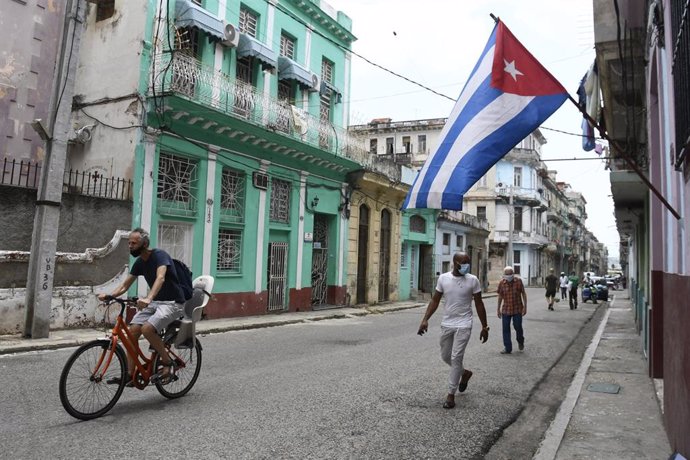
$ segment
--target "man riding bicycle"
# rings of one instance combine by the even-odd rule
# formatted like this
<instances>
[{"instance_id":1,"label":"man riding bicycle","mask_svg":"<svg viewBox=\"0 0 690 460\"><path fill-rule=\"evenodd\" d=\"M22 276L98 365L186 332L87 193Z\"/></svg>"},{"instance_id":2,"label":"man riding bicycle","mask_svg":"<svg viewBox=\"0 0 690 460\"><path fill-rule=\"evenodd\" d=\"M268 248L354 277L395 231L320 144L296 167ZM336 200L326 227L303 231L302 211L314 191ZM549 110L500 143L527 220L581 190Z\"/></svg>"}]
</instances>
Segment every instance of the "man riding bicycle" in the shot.
<instances>
[{"instance_id":1,"label":"man riding bicycle","mask_svg":"<svg viewBox=\"0 0 690 460\"><path fill-rule=\"evenodd\" d=\"M161 330L183 315L183 306L186 300L177 275L173 261L168 253L160 249L149 249L150 241L148 232L141 228L136 228L130 232L128 242L129 252L136 259L127 277L120 286L110 294L114 297L118 297L126 292L138 276L144 276L150 289L147 296L137 300L137 307L138 311L131 321L130 330L135 341L143 334L162 359L163 366L159 372L152 377L152 381L168 381L174 374L176 363L170 357L159 334ZM135 368L134 363L128 354L128 367L131 373ZM107 383L120 384L120 378L115 378ZM107 298L106 294L99 294L98 299L103 301ZM132 375L128 374L126 383L130 384Z\"/></svg>"}]
</instances>

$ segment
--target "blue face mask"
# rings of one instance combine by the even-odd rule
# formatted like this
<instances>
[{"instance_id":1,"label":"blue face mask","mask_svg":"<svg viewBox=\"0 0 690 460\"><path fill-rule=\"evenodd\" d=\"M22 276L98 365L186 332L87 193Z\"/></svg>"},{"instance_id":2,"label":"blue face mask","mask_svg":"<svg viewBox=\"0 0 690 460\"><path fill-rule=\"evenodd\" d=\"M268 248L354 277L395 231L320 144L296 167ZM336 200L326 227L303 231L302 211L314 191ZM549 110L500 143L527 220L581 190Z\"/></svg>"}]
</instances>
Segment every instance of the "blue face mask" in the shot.
<instances>
[{"instance_id":1,"label":"blue face mask","mask_svg":"<svg viewBox=\"0 0 690 460\"><path fill-rule=\"evenodd\" d=\"M462 275L463 276L470 272L470 264L468 263L464 264L460 264L458 270L461 276Z\"/></svg>"}]
</instances>

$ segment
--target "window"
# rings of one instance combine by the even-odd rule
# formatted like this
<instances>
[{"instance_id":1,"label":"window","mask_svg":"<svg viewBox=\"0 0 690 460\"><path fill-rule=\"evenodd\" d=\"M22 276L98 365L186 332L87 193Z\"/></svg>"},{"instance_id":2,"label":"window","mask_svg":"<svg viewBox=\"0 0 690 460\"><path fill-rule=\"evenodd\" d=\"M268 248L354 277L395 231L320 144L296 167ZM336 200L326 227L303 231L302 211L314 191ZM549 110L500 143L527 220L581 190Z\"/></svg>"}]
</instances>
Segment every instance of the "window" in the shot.
<instances>
[{"instance_id":1,"label":"window","mask_svg":"<svg viewBox=\"0 0 690 460\"><path fill-rule=\"evenodd\" d=\"M109 18L114 15L115 0L99 0L96 4L96 22L101 21Z\"/></svg>"},{"instance_id":2,"label":"window","mask_svg":"<svg viewBox=\"0 0 690 460\"><path fill-rule=\"evenodd\" d=\"M289 223L290 213L290 190L291 186L290 182L274 178L271 182L270 209L270 222Z\"/></svg>"},{"instance_id":3,"label":"window","mask_svg":"<svg viewBox=\"0 0 690 460\"><path fill-rule=\"evenodd\" d=\"M393 154L394 146L394 138L390 137L388 138L386 138L386 153L389 154Z\"/></svg>"},{"instance_id":4,"label":"window","mask_svg":"<svg viewBox=\"0 0 690 460\"><path fill-rule=\"evenodd\" d=\"M326 59L322 59L322 66L321 71L322 81L333 84L333 67L334 67L333 63Z\"/></svg>"},{"instance_id":5,"label":"window","mask_svg":"<svg viewBox=\"0 0 690 460\"><path fill-rule=\"evenodd\" d=\"M407 260L408 260L407 255L407 244L402 242L401 247L400 260L400 264L401 268L406 268L408 263Z\"/></svg>"},{"instance_id":6,"label":"window","mask_svg":"<svg viewBox=\"0 0 690 460\"><path fill-rule=\"evenodd\" d=\"M422 217L418 215L414 215L410 217L409 228L410 226L410 231L420 233L426 233L426 220Z\"/></svg>"},{"instance_id":7,"label":"window","mask_svg":"<svg viewBox=\"0 0 690 460\"><path fill-rule=\"evenodd\" d=\"M404 151L404 153L411 153L411 140L409 136L403 136L402 140Z\"/></svg>"},{"instance_id":8,"label":"window","mask_svg":"<svg viewBox=\"0 0 690 460\"><path fill-rule=\"evenodd\" d=\"M426 143L427 142L426 135L419 135L418 138L418 153L424 154L425 153L427 148Z\"/></svg>"},{"instance_id":9,"label":"window","mask_svg":"<svg viewBox=\"0 0 690 460\"><path fill-rule=\"evenodd\" d=\"M523 208L521 207L514 207L514 226L513 230L516 231L522 231L522 218Z\"/></svg>"},{"instance_id":10,"label":"window","mask_svg":"<svg viewBox=\"0 0 690 460\"><path fill-rule=\"evenodd\" d=\"M220 208L221 220L228 222L243 223L244 219L245 185L245 173L227 168L223 168L221 180L221 187Z\"/></svg>"},{"instance_id":11,"label":"window","mask_svg":"<svg viewBox=\"0 0 690 460\"><path fill-rule=\"evenodd\" d=\"M253 73L252 58L248 56L240 58L237 59L236 74L236 78L240 81L247 84L252 85L253 81Z\"/></svg>"},{"instance_id":12,"label":"window","mask_svg":"<svg viewBox=\"0 0 690 460\"><path fill-rule=\"evenodd\" d=\"M443 233L442 238L442 254L446 255L450 254L450 234L448 233Z\"/></svg>"},{"instance_id":13,"label":"window","mask_svg":"<svg viewBox=\"0 0 690 460\"><path fill-rule=\"evenodd\" d=\"M239 29L241 33L244 33L256 39L257 35L258 15L255 13L243 7L240 8L239 23Z\"/></svg>"},{"instance_id":14,"label":"window","mask_svg":"<svg viewBox=\"0 0 690 460\"><path fill-rule=\"evenodd\" d=\"M673 158L676 168L684 168L686 183L688 178L688 169L690 154L686 146L683 161L680 157L682 146L686 145L688 137L690 137L690 94L687 90L687 76L690 69L690 43L686 38L690 32L690 23L686 19L690 6L685 1L675 0L670 2L670 10L672 42L674 47L673 60L673 69L675 108L676 151Z\"/></svg>"},{"instance_id":15,"label":"window","mask_svg":"<svg viewBox=\"0 0 690 460\"><path fill-rule=\"evenodd\" d=\"M377 154L378 145L378 140L376 139L370 139L369 152L372 154Z\"/></svg>"},{"instance_id":16,"label":"window","mask_svg":"<svg viewBox=\"0 0 690 460\"><path fill-rule=\"evenodd\" d=\"M522 167L514 167L514 184L512 184L516 187L522 187Z\"/></svg>"},{"instance_id":17,"label":"window","mask_svg":"<svg viewBox=\"0 0 690 460\"><path fill-rule=\"evenodd\" d=\"M240 273L241 269L241 255L242 231L238 229L230 229L220 228L218 234L218 239L217 260L216 267L217 271L224 271L232 273Z\"/></svg>"},{"instance_id":18,"label":"window","mask_svg":"<svg viewBox=\"0 0 690 460\"><path fill-rule=\"evenodd\" d=\"M160 212L177 215L192 216L196 214L197 207L198 177L198 163L194 160L161 152L159 160L157 188L158 208Z\"/></svg>"},{"instance_id":19,"label":"window","mask_svg":"<svg viewBox=\"0 0 690 460\"><path fill-rule=\"evenodd\" d=\"M193 225L177 223L161 222L158 226L158 238L157 247L166 251L171 257L182 261L191 268L192 265L192 255L191 251L193 246L192 242L193 230Z\"/></svg>"},{"instance_id":20,"label":"window","mask_svg":"<svg viewBox=\"0 0 690 460\"><path fill-rule=\"evenodd\" d=\"M291 37L283 33L280 39L280 55L287 57L294 60L295 50L295 40Z\"/></svg>"},{"instance_id":21,"label":"window","mask_svg":"<svg viewBox=\"0 0 690 460\"><path fill-rule=\"evenodd\" d=\"M320 94L320 120L323 125L330 125L331 121L331 97L330 92L326 91ZM330 129L319 129L319 146L323 149L330 149L330 137L332 128Z\"/></svg>"},{"instance_id":22,"label":"window","mask_svg":"<svg viewBox=\"0 0 690 460\"><path fill-rule=\"evenodd\" d=\"M456 249L459 250L463 250L464 248L464 235L456 235Z\"/></svg>"},{"instance_id":23,"label":"window","mask_svg":"<svg viewBox=\"0 0 690 460\"><path fill-rule=\"evenodd\" d=\"M476 211L477 218L481 220L485 220L487 219L486 214L486 206L477 206Z\"/></svg>"},{"instance_id":24,"label":"window","mask_svg":"<svg viewBox=\"0 0 690 460\"><path fill-rule=\"evenodd\" d=\"M514 250L513 253L513 262L514 274L516 275L520 275L520 266L521 268L520 255L521 255L520 251Z\"/></svg>"},{"instance_id":25,"label":"window","mask_svg":"<svg viewBox=\"0 0 690 460\"><path fill-rule=\"evenodd\" d=\"M445 261L443 262L442 263L442 273L445 273L450 271L450 263L449 261Z\"/></svg>"}]
</instances>

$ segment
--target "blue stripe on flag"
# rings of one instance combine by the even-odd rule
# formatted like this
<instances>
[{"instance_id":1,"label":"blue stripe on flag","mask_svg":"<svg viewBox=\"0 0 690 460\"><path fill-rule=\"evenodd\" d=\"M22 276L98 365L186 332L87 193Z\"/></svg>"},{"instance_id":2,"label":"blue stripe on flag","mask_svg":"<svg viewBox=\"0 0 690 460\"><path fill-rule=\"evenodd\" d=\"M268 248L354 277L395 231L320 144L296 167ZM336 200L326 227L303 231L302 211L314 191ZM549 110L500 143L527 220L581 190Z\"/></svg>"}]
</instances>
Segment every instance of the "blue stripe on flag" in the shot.
<instances>
[{"instance_id":1,"label":"blue stripe on flag","mask_svg":"<svg viewBox=\"0 0 690 460\"><path fill-rule=\"evenodd\" d=\"M530 134L532 126L539 125L555 111L568 97L562 93L557 95L541 96L536 97L519 113L511 120L492 133L469 150L454 169L447 186L443 192L442 209L462 210L462 199L465 193L498 161L512 148L525 138L525 133Z\"/></svg>"},{"instance_id":2,"label":"blue stripe on flag","mask_svg":"<svg viewBox=\"0 0 690 460\"><path fill-rule=\"evenodd\" d=\"M417 198L415 207L419 207L423 208L427 207L427 197L438 172L443 165L455 141L467 124L471 121L494 100L503 94L500 90L490 87L491 77L490 73L487 77L468 100L437 149L432 158L428 166L428 170L421 184Z\"/></svg>"}]
</instances>

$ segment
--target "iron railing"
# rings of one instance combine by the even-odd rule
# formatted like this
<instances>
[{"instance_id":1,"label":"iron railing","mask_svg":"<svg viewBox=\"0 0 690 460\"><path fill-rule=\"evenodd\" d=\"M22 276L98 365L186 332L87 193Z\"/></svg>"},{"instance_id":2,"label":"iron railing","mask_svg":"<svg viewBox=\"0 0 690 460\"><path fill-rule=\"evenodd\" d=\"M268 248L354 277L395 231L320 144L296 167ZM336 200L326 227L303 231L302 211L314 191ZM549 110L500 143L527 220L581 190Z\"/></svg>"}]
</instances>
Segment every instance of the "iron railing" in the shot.
<instances>
[{"instance_id":1,"label":"iron railing","mask_svg":"<svg viewBox=\"0 0 690 460\"><path fill-rule=\"evenodd\" d=\"M345 157L358 163L366 168L390 175L399 180L401 171L393 164L385 165L378 159L372 158L365 146L364 138L352 135L346 129L338 127L286 102L273 98L250 85L205 65L195 58L178 52L160 54L156 56L156 73L153 77L153 83L156 94L173 93L224 113L262 127L268 130L288 136L337 156Z\"/></svg>"},{"instance_id":2,"label":"iron railing","mask_svg":"<svg viewBox=\"0 0 690 460\"><path fill-rule=\"evenodd\" d=\"M688 156L687 150L690 142L690 7L686 0L672 0L670 4L671 10L671 21L673 42L673 64L672 68L674 83L676 142L677 157L675 163L676 168L680 168L683 158Z\"/></svg>"},{"instance_id":3,"label":"iron railing","mask_svg":"<svg viewBox=\"0 0 690 460\"><path fill-rule=\"evenodd\" d=\"M133 184L131 180L105 176L97 172L89 172L70 169L64 172L63 181L63 193L121 200L132 200ZM2 162L2 171L0 171L0 185L4 185L34 189L39 189L42 164L28 160L4 158Z\"/></svg>"}]
</instances>

